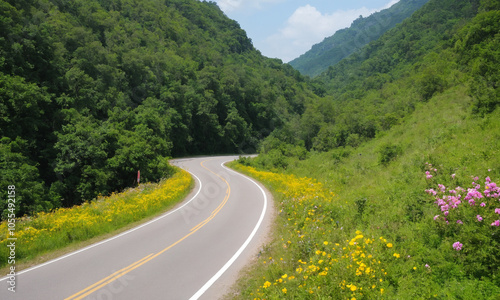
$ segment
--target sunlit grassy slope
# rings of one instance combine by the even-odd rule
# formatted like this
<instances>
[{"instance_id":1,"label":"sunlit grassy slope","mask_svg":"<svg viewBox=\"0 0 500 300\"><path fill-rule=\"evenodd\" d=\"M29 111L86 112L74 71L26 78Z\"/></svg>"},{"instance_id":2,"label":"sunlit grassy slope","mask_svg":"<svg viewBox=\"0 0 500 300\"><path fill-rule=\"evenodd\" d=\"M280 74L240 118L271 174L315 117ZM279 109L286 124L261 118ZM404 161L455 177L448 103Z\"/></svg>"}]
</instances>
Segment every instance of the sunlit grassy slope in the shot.
<instances>
[{"instance_id":1,"label":"sunlit grassy slope","mask_svg":"<svg viewBox=\"0 0 500 300\"><path fill-rule=\"evenodd\" d=\"M305 207L297 202L298 197L289 197L274 185L269 185L275 192L279 213L278 223L273 242L261 253L259 264L241 284L242 298L275 299L286 297L298 299L489 299L497 299L500 294L500 256L498 252L500 228L491 224L500 217L498 197L476 199L476 205L470 205L464 198L466 194L455 187L471 188L473 180L482 187L478 190L485 191L486 176L494 182L500 181L500 110L481 118L470 114L470 100L464 87L456 86L417 106L415 112L389 131L356 148L343 148L324 153L312 153L304 160L289 158L287 169L273 171L316 179L336 195L309 201ZM435 202L435 197L426 193L427 188L438 190L438 183L462 195L462 204L454 210L450 208L449 225ZM245 160L240 162L257 166L266 158L258 158L252 162ZM463 246L459 251L452 245L459 241ZM426 172L430 169L431 178L427 179Z\"/></svg>"}]
</instances>

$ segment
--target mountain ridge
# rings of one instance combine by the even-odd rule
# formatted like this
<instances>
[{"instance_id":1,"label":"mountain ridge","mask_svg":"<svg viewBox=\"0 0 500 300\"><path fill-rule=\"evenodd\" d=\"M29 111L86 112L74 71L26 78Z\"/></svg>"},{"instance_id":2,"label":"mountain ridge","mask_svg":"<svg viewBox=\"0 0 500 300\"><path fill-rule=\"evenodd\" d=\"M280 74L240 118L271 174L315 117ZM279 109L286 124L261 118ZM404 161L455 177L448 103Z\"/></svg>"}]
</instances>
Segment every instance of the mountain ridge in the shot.
<instances>
[{"instance_id":1,"label":"mountain ridge","mask_svg":"<svg viewBox=\"0 0 500 300\"><path fill-rule=\"evenodd\" d=\"M303 74L313 77L318 75L328 69L328 67L334 65L344 58L355 52L370 42L376 40L388 30L392 28L397 24L401 22L430 0L401 0L389 8L383 10L375 13L367 17L361 17L352 22L350 27L343 29L337 31L334 35L327 37L320 43L313 45L311 49L288 63Z\"/></svg>"}]
</instances>

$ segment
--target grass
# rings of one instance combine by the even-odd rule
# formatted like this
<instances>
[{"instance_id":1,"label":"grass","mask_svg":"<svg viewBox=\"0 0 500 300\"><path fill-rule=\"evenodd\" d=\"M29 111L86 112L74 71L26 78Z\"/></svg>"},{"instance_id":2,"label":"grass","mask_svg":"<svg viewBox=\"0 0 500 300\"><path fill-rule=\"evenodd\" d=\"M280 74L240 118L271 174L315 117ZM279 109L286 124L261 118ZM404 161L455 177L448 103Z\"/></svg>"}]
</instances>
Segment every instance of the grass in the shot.
<instances>
[{"instance_id":1,"label":"grass","mask_svg":"<svg viewBox=\"0 0 500 300\"><path fill-rule=\"evenodd\" d=\"M193 186L193 181L190 175L182 170L178 170L173 176L157 184L147 183L120 193L105 197L70 208L61 208L49 213L39 213L36 217L17 219L16 224L15 237L17 238L15 258L17 269L24 265L29 266L33 260L37 260L42 256L47 256L51 252L62 249L73 249L67 246L77 244L82 246L82 242L105 236L162 212L170 208L186 197ZM8 265L8 228L6 222L1 222L0 227L0 268Z\"/></svg>"},{"instance_id":2,"label":"grass","mask_svg":"<svg viewBox=\"0 0 500 300\"><path fill-rule=\"evenodd\" d=\"M287 158L287 170L274 169L274 174L267 177L292 176L321 184L322 188L334 194L298 204L297 199L302 196L289 196L290 185L285 188L263 178L264 170L246 171L280 195L276 199L280 212L278 219L275 238L261 255L261 260L249 277L240 281L241 299L278 299L282 298L313 299L499 299L500 291L500 239L500 227L490 226L490 222L477 222L473 209L481 209L464 204L458 211L467 218L462 227L453 226L434 220L434 216L443 213L435 203L436 199L424 191L442 184L449 188L470 187L475 175L483 189L486 177L497 183L500 179L500 110L481 118L469 114L470 100L463 87L454 87L418 106L413 114L391 130L356 148L337 149L326 153L310 153L308 159ZM429 162L437 171L431 179L425 179ZM492 199L487 205L490 219L499 215L493 213L495 203ZM242 160L243 164L259 166L260 157L252 161ZM464 245L461 251L454 250L453 244L460 240Z\"/></svg>"}]
</instances>

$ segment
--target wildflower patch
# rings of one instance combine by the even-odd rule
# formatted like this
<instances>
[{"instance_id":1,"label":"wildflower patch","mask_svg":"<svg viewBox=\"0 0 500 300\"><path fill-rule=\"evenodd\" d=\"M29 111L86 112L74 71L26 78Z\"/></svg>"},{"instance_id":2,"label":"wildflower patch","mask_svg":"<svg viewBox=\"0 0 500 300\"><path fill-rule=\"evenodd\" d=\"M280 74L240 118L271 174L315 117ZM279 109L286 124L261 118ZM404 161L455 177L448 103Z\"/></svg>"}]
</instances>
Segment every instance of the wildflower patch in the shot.
<instances>
[{"instance_id":1,"label":"wildflower patch","mask_svg":"<svg viewBox=\"0 0 500 300\"><path fill-rule=\"evenodd\" d=\"M87 202L82 205L69 208L61 208L49 213L39 213L31 218L21 218L16 221L16 230L17 246L16 259L29 258L50 250L63 247L75 241L82 241L104 233L111 232L124 226L159 212L183 198L191 188L193 181L190 174L180 169L174 176L157 184L147 184L123 193L113 194L108 197L103 197L91 202ZM0 267L5 266L9 256L6 252L9 234L7 222L1 222L0 227Z\"/></svg>"},{"instance_id":2,"label":"wildflower patch","mask_svg":"<svg viewBox=\"0 0 500 300\"><path fill-rule=\"evenodd\" d=\"M333 240L344 235L344 231L331 217L332 204L336 203L333 193L325 188L322 184L311 178L299 178L294 175L288 175L256 170L255 168L238 165L238 169L271 186L278 195L280 215L284 220L284 231L279 233L282 243L272 252L280 257L261 257L260 264L265 270L265 275L254 289L247 292L246 296L255 299L325 299L333 295L340 299L377 299L386 296L389 284L386 279L388 275L387 263L400 258L401 254L395 248L394 242L382 237L369 236L358 230L349 239ZM338 230L335 234L331 230Z\"/></svg>"},{"instance_id":3,"label":"wildflower patch","mask_svg":"<svg viewBox=\"0 0 500 300\"><path fill-rule=\"evenodd\" d=\"M442 184L433 187L426 190L427 194L434 198L437 210L436 214L433 219L440 232L449 242L449 251L456 251L455 255L462 261L469 275L480 278L486 274L494 274L500 270L498 263L498 249L500 249L500 187L487 176L482 182L478 176L471 178L471 184L466 188L458 186L449 188ZM433 181L440 171L427 162L426 178L430 186L435 185ZM451 174L452 181L457 181L456 174Z\"/></svg>"}]
</instances>

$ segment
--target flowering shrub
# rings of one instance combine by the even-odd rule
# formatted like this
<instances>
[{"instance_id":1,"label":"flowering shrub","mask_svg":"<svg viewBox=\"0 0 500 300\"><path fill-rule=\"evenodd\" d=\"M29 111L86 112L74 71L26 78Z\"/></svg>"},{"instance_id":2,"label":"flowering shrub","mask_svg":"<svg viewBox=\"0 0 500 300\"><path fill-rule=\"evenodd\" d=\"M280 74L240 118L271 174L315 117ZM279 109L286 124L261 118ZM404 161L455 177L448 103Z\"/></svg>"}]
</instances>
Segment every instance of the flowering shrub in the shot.
<instances>
[{"instance_id":1,"label":"flowering shrub","mask_svg":"<svg viewBox=\"0 0 500 300\"><path fill-rule=\"evenodd\" d=\"M474 177L470 186L466 188L458 186L449 188L442 184L438 184L437 188L430 188L425 191L434 198L439 212L434 218L442 233L445 238L456 239L451 248L457 251L463 252L461 257L472 275L479 277L499 270L498 263L499 259L498 250L500 246L500 231L498 227L500 223L500 187L487 176L482 185L478 177ZM430 181L438 174L438 170L427 164L426 179ZM456 175L452 174L451 177L454 182Z\"/></svg>"},{"instance_id":2,"label":"flowering shrub","mask_svg":"<svg viewBox=\"0 0 500 300\"><path fill-rule=\"evenodd\" d=\"M48 250L65 246L74 241L81 241L119 228L123 226L160 211L167 206L181 199L189 189L192 183L192 177L186 172L181 170L173 176L157 185L147 184L123 193L116 194L69 208L60 208L50 213L40 213L32 218L17 219L16 226L17 249L16 258L20 259L31 256L31 257ZM6 265L7 261L8 228L6 222L1 222L0 227L0 266Z\"/></svg>"}]
</instances>

